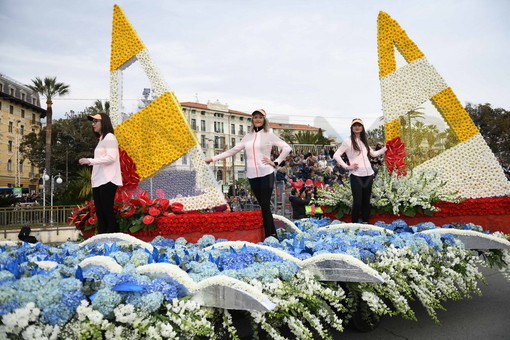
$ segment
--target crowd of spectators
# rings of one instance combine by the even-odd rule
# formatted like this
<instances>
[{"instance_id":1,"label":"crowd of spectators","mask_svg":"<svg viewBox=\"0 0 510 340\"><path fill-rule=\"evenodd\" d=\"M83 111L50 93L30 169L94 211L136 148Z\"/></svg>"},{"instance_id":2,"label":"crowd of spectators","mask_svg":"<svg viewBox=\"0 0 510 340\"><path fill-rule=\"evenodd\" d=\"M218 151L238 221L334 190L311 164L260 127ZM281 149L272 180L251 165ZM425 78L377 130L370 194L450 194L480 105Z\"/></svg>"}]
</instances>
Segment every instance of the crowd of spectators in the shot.
<instances>
[{"instance_id":1,"label":"crowd of spectators","mask_svg":"<svg viewBox=\"0 0 510 340\"><path fill-rule=\"evenodd\" d=\"M335 183L342 185L348 180L349 173L339 165L333 158L336 148L334 147L323 147L317 152L310 152L302 150L298 150L291 152L277 169L275 177L276 183L276 196L279 200L282 196L285 203L289 203L289 198L293 196L306 198L308 194L310 197L310 201L307 206L307 213L314 212L314 216L320 214L320 209L313 204L317 193L317 189L327 188L331 186ZM241 189L233 195L227 195L227 201L232 211L244 210L254 204L256 204L256 200L245 189ZM371 159L372 166L376 169L382 165L382 158ZM278 156L276 152L272 152L272 158L275 160ZM293 194L291 194L291 189L296 189ZM348 163L348 159L344 156L344 160ZM308 208L312 205L312 209Z\"/></svg>"}]
</instances>

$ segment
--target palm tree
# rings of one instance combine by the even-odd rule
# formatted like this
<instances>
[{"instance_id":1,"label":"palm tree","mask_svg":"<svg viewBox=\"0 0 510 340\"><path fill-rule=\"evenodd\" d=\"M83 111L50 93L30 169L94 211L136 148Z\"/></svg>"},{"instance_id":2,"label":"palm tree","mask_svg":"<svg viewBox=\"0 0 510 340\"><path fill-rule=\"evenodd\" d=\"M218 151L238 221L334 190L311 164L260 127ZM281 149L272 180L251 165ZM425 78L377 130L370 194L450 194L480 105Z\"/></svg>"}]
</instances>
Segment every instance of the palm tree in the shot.
<instances>
[{"instance_id":1,"label":"palm tree","mask_svg":"<svg viewBox=\"0 0 510 340\"><path fill-rule=\"evenodd\" d=\"M419 107L415 109L408 112L403 116L400 117L400 122L402 129L402 136L406 144L409 148L413 148L412 133L412 121L418 119L424 119L425 113L418 111L424 109L423 107Z\"/></svg>"},{"instance_id":2,"label":"palm tree","mask_svg":"<svg viewBox=\"0 0 510 340\"><path fill-rule=\"evenodd\" d=\"M284 141L289 144L293 144L295 141L295 137L293 133L289 130L282 130L284 131L280 134L280 138Z\"/></svg>"},{"instance_id":3,"label":"palm tree","mask_svg":"<svg viewBox=\"0 0 510 340\"><path fill-rule=\"evenodd\" d=\"M295 137L297 144L311 144L316 145L318 140L318 134L312 131L299 131L295 136Z\"/></svg>"},{"instance_id":4,"label":"palm tree","mask_svg":"<svg viewBox=\"0 0 510 340\"><path fill-rule=\"evenodd\" d=\"M46 116L41 115L41 118L46 117L46 133L45 156L45 167L48 175L51 176L51 160L52 122L52 99L56 96L62 96L69 93L69 85L62 83L56 81L56 77L51 78L46 76L44 79L37 77L31 80L33 84L27 86L36 93L46 98L47 109Z\"/></svg>"},{"instance_id":5,"label":"palm tree","mask_svg":"<svg viewBox=\"0 0 510 340\"><path fill-rule=\"evenodd\" d=\"M90 107L89 108L90 112L93 113L104 113L109 114L110 104L111 103L107 100L103 103L101 100L97 99L94 103L94 105Z\"/></svg>"}]
</instances>

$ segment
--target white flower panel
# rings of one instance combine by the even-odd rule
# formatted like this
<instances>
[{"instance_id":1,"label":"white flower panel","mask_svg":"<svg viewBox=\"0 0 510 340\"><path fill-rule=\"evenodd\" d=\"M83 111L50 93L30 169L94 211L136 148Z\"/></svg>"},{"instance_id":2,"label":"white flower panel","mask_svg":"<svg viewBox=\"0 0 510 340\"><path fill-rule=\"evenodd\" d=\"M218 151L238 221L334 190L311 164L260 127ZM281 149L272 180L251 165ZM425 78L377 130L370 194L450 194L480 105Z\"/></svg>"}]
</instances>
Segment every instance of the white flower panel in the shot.
<instances>
[{"instance_id":1,"label":"white flower panel","mask_svg":"<svg viewBox=\"0 0 510 340\"><path fill-rule=\"evenodd\" d=\"M422 104L439 92L448 87L444 80L432 65L423 57L412 62L400 68L394 72L381 79L382 104L386 123L391 122Z\"/></svg>"},{"instance_id":2,"label":"white flower panel","mask_svg":"<svg viewBox=\"0 0 510 340\"><path fill-rule=\"evenodd\" d=\"M446 183L442 190L444 192L452 192L457 191L462 198L476 198L504 196L510 194L510 183L506 178L500 165L490 149L480 134L476 134L472 138L449 149L437 156L421 164L414 169L415 173L424 172L430 169L434 169L438 172L438 176Z\"/></svg>"}]
</instances>

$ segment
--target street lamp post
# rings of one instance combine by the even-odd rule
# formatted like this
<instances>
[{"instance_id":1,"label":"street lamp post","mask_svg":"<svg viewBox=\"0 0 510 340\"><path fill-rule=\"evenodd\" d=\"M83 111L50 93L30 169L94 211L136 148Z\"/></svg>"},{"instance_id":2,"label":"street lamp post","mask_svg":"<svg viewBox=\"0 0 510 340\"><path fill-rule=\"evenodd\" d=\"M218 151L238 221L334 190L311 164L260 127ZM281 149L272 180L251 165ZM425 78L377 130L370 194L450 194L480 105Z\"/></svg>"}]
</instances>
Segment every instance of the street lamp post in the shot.
<instances>
[{"instance_id":1,"label":"street lamp post","mask_svg":"<svg viewBox=\"0 0 510 340\"><path fill-rule=\"evenodd\" d=\"M54 183L61 184L63 181L61 176L60 173L57 175L51 176L50 191L50 225L53 225L53 207L54 187ZM45 216L46 201L46 196L45 198L46 189L45 191L46 185L46 181L50 180L50 175L49 177L46 173L46 169L44 169L42 178L43 180L43 209L44 219L43 223L45 226L46 214Z\"/></svg>"}]
</instances>

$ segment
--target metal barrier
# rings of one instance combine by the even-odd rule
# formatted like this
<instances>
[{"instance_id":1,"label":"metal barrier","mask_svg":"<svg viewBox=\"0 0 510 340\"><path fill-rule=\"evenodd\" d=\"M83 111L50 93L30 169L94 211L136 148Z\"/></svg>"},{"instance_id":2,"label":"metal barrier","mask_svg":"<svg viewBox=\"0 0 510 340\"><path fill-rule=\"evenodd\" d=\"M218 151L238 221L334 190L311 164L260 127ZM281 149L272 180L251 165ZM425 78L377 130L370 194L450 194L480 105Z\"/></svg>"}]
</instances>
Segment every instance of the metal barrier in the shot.
<instances>
[{"instance_id":1,"label":"metal barrier","mask_svg":"<svg viewBox=\"0 0 510 340\"><path fill-rule=\"evenodd\" d=\"M21 207L0 208L0 226L32 225L68 225L68 218L74 210L75 206L48 206L44 207L40 206L19 206Z\"/></svg>"}]
</instances>

